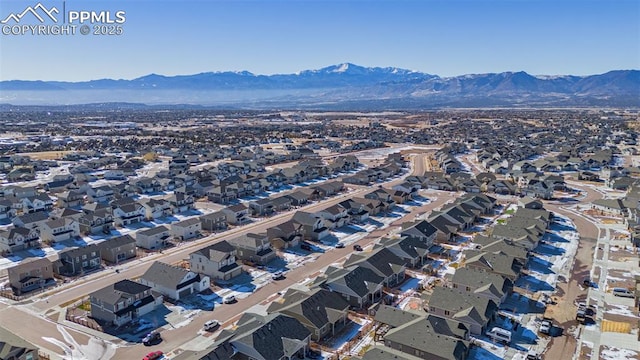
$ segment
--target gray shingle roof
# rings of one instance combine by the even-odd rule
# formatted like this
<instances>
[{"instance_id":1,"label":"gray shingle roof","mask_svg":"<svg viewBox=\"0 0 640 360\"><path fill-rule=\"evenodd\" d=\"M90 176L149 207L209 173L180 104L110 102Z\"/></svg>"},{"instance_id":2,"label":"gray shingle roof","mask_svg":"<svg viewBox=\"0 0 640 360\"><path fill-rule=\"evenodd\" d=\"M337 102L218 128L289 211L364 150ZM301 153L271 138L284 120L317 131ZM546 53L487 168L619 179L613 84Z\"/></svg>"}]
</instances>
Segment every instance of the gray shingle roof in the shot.
<instances>
[{"instance_id":1,"label":"gray shingle roof","mask_svg":"<svg viewBox=\"0 0 640 360\"><path fill-rule=\"evenodd\" d=\"M143 274L141 278L151 283L163 286L170 289L178 289L182 281L187 275L189 271L183 268L164 263L156 260L147 271Z\"/></svg>"}]
</instances>

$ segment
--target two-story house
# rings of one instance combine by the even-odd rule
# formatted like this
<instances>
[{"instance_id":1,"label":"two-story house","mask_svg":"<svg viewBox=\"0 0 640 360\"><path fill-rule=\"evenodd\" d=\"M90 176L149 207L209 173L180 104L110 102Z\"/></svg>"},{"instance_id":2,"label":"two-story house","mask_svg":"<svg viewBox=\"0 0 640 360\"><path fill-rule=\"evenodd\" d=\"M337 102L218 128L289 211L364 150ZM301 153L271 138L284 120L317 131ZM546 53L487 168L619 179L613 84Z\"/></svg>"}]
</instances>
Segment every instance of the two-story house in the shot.
<instances>
[{"instance_id":1,"label":"two-story house","mask_svg":"<svg viewBox=\"0 0 640 360\"><path fill-rule=\"evenodd\" d=\"M169 228L164 225L160 225L155 227L138 231L135 235L136 243L137 246L145 249L152 250L162 249L166 246L167 242L171 235Z\"/></svg>"},{"instance_id":2,"label":"two-story house","mask_svg":"<svg viewBox=\"0 0 640 360\"><path fill-rule=\"evenodd\" d=\"M80 234L79 223L75 219L66 217L68 218L61 218L44 222L40 228L40 237L43 242L59 242L71 239L79 236Z\"/></svg>"},{"instance_id":3,"label":"two-story house","mask_svg":"<svg viewBox=\"0 0 640 360\"><path fill-rule=\"evenodd\" d=\"M20 295L37 289L41 289L46 286L55 284L53 272L53 267L51 261L46 258L29 258L16 265L7 269L10 284L14 293Z\"/></svg>"},{"instance_id":4,"label":"two-story house","mask_svg":"<svg viewBox=\"0 0 640 360\"><path fill-rule=\"evenodd\" d=\"M199 237L202 229L200 220L197 218L191 218L170 225L171 229L171 236L176 239L182 240L183 241Z\"/></svg>"},{"instance_id":5,"label":"two-story house","mask_svg":"<svg viewBox=\"0 0 640 360\"><path fill-rule=\"evenodd\" d=\"M190 254L190 268L191 270L208 276L213 279L222 280L229 280L242 273L242 267L237 264L237 249L227 241L222 241L198 250Z\"/></svg>"},{"instance_id":6,"label":"two-story house","mask_svg":"<svg viewBox=\"0 0 640 360\"><path fill-rule=\"evenodd\" d=\"M94 188L87 188L87 197L90 202L107 203L114 199L114 192L112 188L107 185Z\"/></svg>"},{"instance_id":7,"label":"two-story house","mask_svg":"<svg viewBox=\"0 0 640 360\"><path fill-rule=\"evenodd\" d=\"M167 198L169 202L174 213L182 213L190 210L194 208L194 199L192 195L181 193L175 193Z\"/></svg>"},{"instance_id":8,"label":"two-story house","mask_svg":"<svg viewBox=\"0 0 640 360\"><path fill-rule=\"evenodd\" d=\"M87 235L92 234L94 235L99 234L109 234L114 227L114 219L111 208L104 208L92 212L84 213L78 220L80 232Z\"/></svg>"},{"instance_id":9,"label":"two-story house","mask_svg":"<svg viewBox=\"0 0 640 360\"><path fill-rule=\"evenodd\" d=\"M301 225L302 225L302 233L304 237L315 241L319 241L330 235L329 230L322 218L310 213L301 211L297 211L292 218L293 221Z\"/></svg>"},{"instance_id":10,"label":"two-story house","mask_svg":"<svg viewBox=\"0 0 640 360\"><path fill-rule=\"evenodd\" d=\"M126 226L143 221L145 214L145 210L143 206L135 202L130 202L125 204L114 207L113 211L114 219L116 226L122 227Z\"/></svg>"},{"instance_id":11,"label":"two-story house","mask_svg":"<svg viewBox=\"0 0 640 360\"><path fill-rule=\"evenodd\" d=\"M103 241L97 245L102 259L109 264L117 264L137 256L136 247L136 242L130 235L126 234Z\"/></svg>"},{"instance_id":12,"label":"two-story house","mask_svg":"<svg viewBox=\"0 0 640 360\"><path fill-rule=\"evenodd\" d=\"M20 227L11 227L0 231L0 252L7 253L11 253L25 249L38 247L40 246L38 230Z\"/></svg>"},{"instance_id":13,"label":"two-story house","mask_svg":"<svg viewBox=\"0 0 640 360\"><path fill-rule=\"evenodd\" d=\"M202 230L210 231L214 231L223 230L227 228L227 222L225 214L220 211L216 211L216 212L200 216L201 226Z\"/></svg>"},{"instance_id":14,"label":"two-story house","mask_svg":"<svg viewBox=\"0 0 640 360\"><path fill-rule=\"evenodd\" d=\"M222 209L221 211L226 217L228 223L232 225L241 225L247 223L251 221L249 217L249 208L245 205L241 203L241 204L232 205Z\"/></svg>"},{"instance_id":15,"label":"two-story house","mask_svg":"<svg viewBox=\"0 0 640 360\"><path fill-rule=\"evenodd\" d=\"M99 269L101 266L101 258L99 246L92 244L84 247L72 248L68 248L59 252L58 255L59 259L53 262L53 272L62 276L74 276L81 275L87 272Z\"/></svg>"},{"instance_id":16,"label":"two-story house","mask_svg":"<svg viewBox=\"0 0 640 360\"><path fill-rule=\"evenodd\" d=\"M259 234L251 233L247 233L247 234L228 240L229 243L237 249L237 255L238 259L261 265L265 265L276 258L276 254L273 250L270 243L269 238L266 233Z\"/></svg>"},{"instance_id":17,"label":"two-story house","mask_svg":"<svg viewBox=\"0 0 640 360\"><path fill-rule=\"evenodd\" d=\"M145 215L145 219L149 221L156 219L162 218L173 214L173 208L170 202L164 199L144 198L139 200L139 203L144 207Z\"/></svg>"},{"instance_id":18,"label":"two-story house","mask_svg":"<svg viewBox=\"0 0 640 360\"><path fill-rule=\"evenodd\" d=\"M162 304L162 296L154 297L151 292L152 288L149 286L129 280L122 280L107 286L90 294L91 312L91 317L117 326L121 326L152 311L158 306Z\"/></svg>"}]
</instances>

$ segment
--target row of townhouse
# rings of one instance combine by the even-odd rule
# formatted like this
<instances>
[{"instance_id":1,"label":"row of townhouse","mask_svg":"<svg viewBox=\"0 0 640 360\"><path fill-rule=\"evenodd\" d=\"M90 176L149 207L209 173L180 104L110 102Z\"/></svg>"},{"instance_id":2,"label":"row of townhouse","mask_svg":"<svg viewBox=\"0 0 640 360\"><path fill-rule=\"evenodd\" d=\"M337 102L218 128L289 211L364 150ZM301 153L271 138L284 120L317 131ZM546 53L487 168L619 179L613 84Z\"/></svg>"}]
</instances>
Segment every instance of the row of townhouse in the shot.
<instances>
[{"instance_id":1,"label":"row of townhouse","mask_svg":"<svg viewBox=\"0 0 640 360\"><path fill-rule=\"evenodd\" d=\"M496 317L501 304L505 301L513 290L516 282L526 268L531 252L546 230L551 219L551 214L543 209L532 209L520 207L501 230L493 231L492 236L475 236L476 249L464 251L462 266L446 279L446 286L435 287L425 309L433 315L462 323L472 336L483 335Z\"/></svg>"},{"instance_id":2,"label":"row of townhouse","mask_svg":"<svg viewBox=\"0 0 640 360\"><path fill-rule=\"evenodd\" d=\"M52 259L44 258L28 259L15 266L8 268L9 283L15 293L19 295L55 283L54 276L63 277L71 277L78 276L100 269L103 263L116 264L137 257L135 241L129 234L82 247L69 248L61 251Z\"/></svg>"}]
</instances>

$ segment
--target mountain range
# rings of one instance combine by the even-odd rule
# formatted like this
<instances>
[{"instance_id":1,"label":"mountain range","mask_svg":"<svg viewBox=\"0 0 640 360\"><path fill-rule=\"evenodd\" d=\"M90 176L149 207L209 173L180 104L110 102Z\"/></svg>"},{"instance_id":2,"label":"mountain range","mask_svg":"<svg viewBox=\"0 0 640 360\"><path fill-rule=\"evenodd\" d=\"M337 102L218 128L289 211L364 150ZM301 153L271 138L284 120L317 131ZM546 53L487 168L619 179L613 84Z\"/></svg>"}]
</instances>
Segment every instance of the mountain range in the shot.
<instances>
[{"instance_id":1,"label":"mountain range","mask_svg":"<svg viewBox=\"0 0 640 360\"><path fill-rule=\"evenodd\" d=\"M453 107L640 107L640 70L615 70L603 74L586 76L534 76L522 71L442 77L426 73L391 67L366 67L345 63L315 70L307 70L292 74L258 75L246 71L236 72L210 72L191 75L167 76L152 74L130 80L104 79L80 82L10 80L0 82L0 102L18 105L59 105L121 102L163 105L187 104L205 106L245 108L358 109L409 109Z\"/></svg>"}]
</instances>

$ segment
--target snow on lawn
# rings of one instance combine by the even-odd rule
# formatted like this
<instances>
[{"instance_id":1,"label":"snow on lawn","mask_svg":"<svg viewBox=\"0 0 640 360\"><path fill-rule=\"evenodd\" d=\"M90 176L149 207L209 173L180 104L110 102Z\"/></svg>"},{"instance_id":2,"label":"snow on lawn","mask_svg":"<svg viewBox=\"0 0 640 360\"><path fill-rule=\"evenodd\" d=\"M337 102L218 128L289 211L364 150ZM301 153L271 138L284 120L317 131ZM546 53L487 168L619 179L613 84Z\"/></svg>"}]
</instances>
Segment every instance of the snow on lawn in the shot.
<instances>
[{"instance_id":1,"label":"snow on lawn","mask_svg":"<svg viewBox=\"0 0 640 360\"><path fill-rule=\"evenodd\" d=\"M604 312L611 314L627 316L632 317L637 317L629 308L628 306L623 305L611 304L607 304L613 308L609 309Z\"/></svg>"},{"instance_id":2,"label":"snow on lawn","mask_svg":"<svg viewBox=\"0 0 640 360\"><path fill-rule=\"evenodd\" d=\"M506 348L503 346L498 346L493 344L489 341L482 340L476 338L474 342L477 346L473 347L469 353L468 360L492 360L505 359L506 352Z\"/></svg>"},{"instance_id":3,"label":"snow on lawn","mask_svg":"<svg viewBox=\"0 0 640 360\"><path fill-rule=\"evenodd\" d=\"M61 348L65 352L61 359L102 359L107 360L112 358L115 354L117 346L109 342L93 337L89 337L89 342L85 345L80 344L69 334L65 328L57 324L57 328L63 337L64 341L49 337L42 337L42 339Z\"/></svg>"},{"instance_id":4,"label":"snow on lawn","mask_svg":"<svg viewBox=\"0 0 640 360\"><path fill-rule=\"evenodd\" d=\"M606 360L629 360L638 359L640 354L632 350L626 349L622 349L610 346L603 345L603 349L600 353L600 358Z\"/></svg>"}]
</instances>

